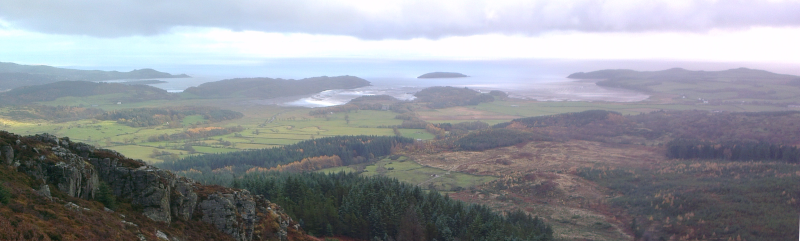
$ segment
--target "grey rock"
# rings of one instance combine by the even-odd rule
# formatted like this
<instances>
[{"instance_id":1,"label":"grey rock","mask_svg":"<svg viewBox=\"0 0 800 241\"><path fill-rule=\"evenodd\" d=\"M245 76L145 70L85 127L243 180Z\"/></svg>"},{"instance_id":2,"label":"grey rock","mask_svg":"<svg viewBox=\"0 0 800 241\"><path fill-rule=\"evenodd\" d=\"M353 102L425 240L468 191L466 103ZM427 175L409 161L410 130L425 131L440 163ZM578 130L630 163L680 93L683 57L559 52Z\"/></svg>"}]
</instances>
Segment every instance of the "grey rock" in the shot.
<instances>
[{"instance_id":1,"label":"grey rock","mask_svg":"<svg viewBox=\"0 0 800 241\"><path fill-rule=\"evenodd\" d=\"M89 158L88 162L94 165L98 170L99 177L111 187L115 195L124 199L131 199L131 203L135 205L140 205L144 207L144 215L153 220L167 223L171 222L171 198L172 188L170 184L174 185L175 175L171 173L147 166L137 169L133 169L122 166L117 159L103 158L105 159Z\"/></svg>"},{"instance_id":2,"label":"grey rock","mask_svg":"<svg viewBox=\"0 0 800 241\"><path fill-rule=\"evenodd\" d=\"M47 157L43 156L38 157L38 161L28 160L22 162L19 170L35 178L55 185L56 188L70 196L86 199L93 198L99 183L98 177L93 166L76 155L69 153L63 153L62 160L54 164L47 161Z\"/></svg>"},{"instance_id":3,"label":"grey rock","mask_svg":"<svg viewBox=\"0 0 800 241\"><path fill-rule=\"evenodd\" d=\"M43 184L37 192L38 194L43 196L51 200L52 202L52 198L50 190L49 185L45 184Z\"/></svg>"},{"instance_id":4,"label":"grey rock","mask_svg":"<svg viewBox=\"0 0 800 241\"><path fill-rule=\"evenodd\" d=\"M71 202L69 202L64 205L64 206L69 209L76 211L80 211L80 207L76 204Z\"/></svg>"},{"instance_id":5,"label":"grey rock","mask_svg":"<svg viewBox=\"0 0 800 241\"><path fill-rule=\"evenodd\" d=\"M173 188L175 196L172 199L171 208L173 216L184 221L191 220L193 212L198 200L198 195L194 191L194 187L191 182L194 182L190 179L182 178L176 182Z\"/></svg>"},{"instance_id":6,"label":"grey rock","mask_svg":"<svg viewBox=\"0 0 800 241\"><path fill-rule=\"evenodd\" d=\"M169 241L170 240L168 236L166 234L159 230L156 230L156 237L160 239L161 240L165 240Z\"/></svg>"},{"instance_id":7,"label":"grey rock","mask_svg":"<svg viewBox=\"0 0 800 241\"><path fill-rule=\"evenodd\" d=\"M134 223L125 221L126 220L122 220L121 222L126 225L136 227L138 227L138 225Z\"/></svg>"},{"instance_id":8,"label":"grey rock","mask_svg":"<svg viewBox=\"0 0 800 241\"><path fill-rule=\"evenodd\" d=\"M60 141L59 140L56 136L45 133L43 134L38 134L33 136L33 138L42 142L54 144L57 146L58 146Z\"/></svg>"},{"instance_id":9,"label":"grey rock","mask_svg":"<svg viewBox=\"0 0 800 241\"><path fill-rule=\"evenodd\" d=\"M79 211L77 212L84 211L90 211L90 209L82 207L74 203L70 202L69 202L64 205L65 207L74 211Z\"/></svg>"},{"instance_id":10,"label":"grey rock","mask_svg":"<svg viewBox=\"0 0 800 241\"><path fill-rule=\"evenodd\" d=\"M2 159L6 164L7 165L11 165L14 159L14 151L12 147L10 146L3 146L1 147L0 148L0 159Z\"/></svg>"},{"instance_id":11,"label":"grey rock","mask_svg":"<svg viewBox=\"0 0 800 241\"><path fill-rule=\"evenodd\" d=\"M83 143L71 143L73 144L69 145L71 150L76 154L85 158L87 158L89 154L90 154L96 150L93 146Z\"/></svg>"},{"instance_id":12,"label":"grey rock","mask_svg":"<svg viewBox=\"0 0 800 241\"><path fill-rule=\"evenodd\" d=\"M290 218L277 207L271 207L269 202L261 196L251 195L248 191L228 188L212 188L214 194L207 194L209 189L188 178L178 176L170 172L146 165L144 162L126 159L118 153L108 150L102 150L102 155L111 158L89 158L98 155L98 150L88 144L71 142L66 138L60 139L48 134L29 137L48 144L48 146L35 145L41 154L33 158L14 161L14 149L10 146L0 146L0 157L4 163L14 163L18 166L17 170L45 183L38 192L42 195L50 197L50 186L70 196L86 199L93 199L101 181L107 183L117 198L128 201L143 208L143 215L155 221L169 223L174 220L191 221L195 215L201 215L200 220L213 225L219 230L240 241L261 240L287 240L288 230L294 227ZM277 217L279 229L276 233L254 231L266 227L265 222L272 219L261 219L266 215ZM65 206L76 211L89 210L68 202ZM26 151L27 147L17 145L18 151ZM139 168L130 168L132 164ZM203 195L198 194L203 189Z\"/></svg>"},{"instance_id":13,"label":"grey rock","mask_svg":"<svg viewBox=\"0 0 800 241\"><path fill-rule=\"evenodd\" d=\"M205 200L200 203L199 208L203 214L202 221L212 224L223 232L230 235L237 240L252 240L254 225L257 221L255 210L255 201L252 196L245 190L230 194L212 194ZM241 222L239 221L237 216L240 216Z\"/></svg>"}]
</instances>

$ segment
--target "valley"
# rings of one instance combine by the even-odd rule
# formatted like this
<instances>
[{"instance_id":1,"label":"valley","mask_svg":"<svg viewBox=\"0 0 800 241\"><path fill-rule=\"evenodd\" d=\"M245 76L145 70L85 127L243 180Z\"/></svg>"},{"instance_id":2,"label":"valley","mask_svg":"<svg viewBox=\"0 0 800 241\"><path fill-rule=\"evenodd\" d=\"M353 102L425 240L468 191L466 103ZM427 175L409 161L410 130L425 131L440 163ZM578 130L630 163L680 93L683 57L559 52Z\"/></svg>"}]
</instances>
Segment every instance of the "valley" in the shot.
<instances>
[{"instance_id":1,"label":"valley","mask_svg":"<svg viewBox=\"0 0 800 241\"><path fill-rule=\"evenodd\" d=\"M390 97L362 98L340 106L308 108L266 104L258 92L237 92L236 88L226 89L224 94L202 97L196 93L161 93L138 99L137 91L115 86L131 101L121 101L118 94L67 95L26 105L5 105L0 108L0 130L22 135L47 133L119 152L127 157L165 168L207 184L234 185L241 179L278 175L275 170L290 170L374 178L387 178L471 204L485 205L495 211L508 213L519 210L539 218L551 226L554 240L633 240L663 238L671 240L744 238L749 241L792 236L783 230L793 226L792 213L798 211L797 200L800 192L793 183L800 181L800 169L797 165L798 126L794 124L800 116L791 106L794 97L786 96L778 103L775 98L744 102L710 98L709 102L688 99L671 90L650 89L651 99L629 103L593 101L541 101L511 98L497 93L489 94L462 88L443 87L426 89L415 101L400 101ZM678 144L670 142L680 138L709 141L720 148L735 140L772 144L788 150L775 159L750 159L746 162L730 159L676 159L667 157L668 149ZM255 157L240 159L244 164L213 165L199 164L209 158L228 160L241 152L288 148L300 144L304 146L298 153L264 162ZM380 137L400 138L380 150L343 144L350 152L337 150L339 161L317 157L334 155L318 142L337 141L340 136L357 136L367 146L377 143ZM753 224L768 214L777 221L756 225L726 225L733 217ZM318 226L307 226L313 235L354 235L361 238L364 234L328 232ZM300 211L300 206L288 210L288 215L312 215ZM278 200L276 204L293 206L297 203ZM324 223L321 218L311 225ZM764 210L768 205L776 212ZM249 79L245 81L273 81Z\"/></svg>"}]
</instances>

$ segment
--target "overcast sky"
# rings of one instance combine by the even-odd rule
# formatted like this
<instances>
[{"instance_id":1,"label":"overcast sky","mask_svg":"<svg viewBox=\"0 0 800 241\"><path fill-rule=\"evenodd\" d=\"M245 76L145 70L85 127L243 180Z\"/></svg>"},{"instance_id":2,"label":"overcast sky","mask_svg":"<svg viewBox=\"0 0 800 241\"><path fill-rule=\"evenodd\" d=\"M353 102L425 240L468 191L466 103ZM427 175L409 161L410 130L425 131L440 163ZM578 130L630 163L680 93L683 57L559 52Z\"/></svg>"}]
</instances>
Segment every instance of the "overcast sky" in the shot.
<instances>
[{"instance_id":1,"label":"overcast sky","mask_svg":"<svg viewBox=\"0 0 800 241\"><path fill-rule=\"evenodd\" d=\"M735 0L648 0L644 1L584 0L507 1L499 0L289 0L285 1L211 0L78 0L69 1L0 0L0 61L33 64L68 65L128 65L132 63L179 64L244 64L279 58L455 59L636 59L800 63L800 1L790 0L757 1Z\"/></svg>"}]
</instances>

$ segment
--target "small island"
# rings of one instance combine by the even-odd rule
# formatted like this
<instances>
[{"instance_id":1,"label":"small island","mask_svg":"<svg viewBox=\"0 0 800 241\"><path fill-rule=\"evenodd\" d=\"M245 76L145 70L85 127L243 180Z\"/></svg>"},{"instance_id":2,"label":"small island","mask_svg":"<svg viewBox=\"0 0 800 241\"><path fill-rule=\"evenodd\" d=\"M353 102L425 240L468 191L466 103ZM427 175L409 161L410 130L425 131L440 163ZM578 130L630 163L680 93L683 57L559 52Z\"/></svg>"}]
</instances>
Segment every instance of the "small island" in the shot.
<instances>
[{"instance_id":1,"label":"small island","mask_svg":"<svg viewBox=\"0 0 800 241\"><path fill-rule=\"evenodd\" d=\"M427 73L422 75L416 78L457 78L470 77L468 76L460 73L452 72L430 72L432 73Z\"/></svg>"}]
</instances>

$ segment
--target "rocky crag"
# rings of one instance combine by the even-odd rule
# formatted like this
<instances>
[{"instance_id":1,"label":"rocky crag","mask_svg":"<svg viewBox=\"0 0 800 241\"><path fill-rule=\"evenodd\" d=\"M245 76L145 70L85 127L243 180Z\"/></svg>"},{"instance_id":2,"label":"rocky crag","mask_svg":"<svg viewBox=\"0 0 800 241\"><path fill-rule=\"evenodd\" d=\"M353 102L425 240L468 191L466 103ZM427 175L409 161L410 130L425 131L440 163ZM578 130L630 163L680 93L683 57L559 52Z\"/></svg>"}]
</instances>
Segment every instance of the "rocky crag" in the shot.
<instances>
[{"instance_id":1,"label":"rocky crag","mask_svg":"<svg viewBox=\"0 0 800 241\"><path fill-rule=\"evenodd\" d=\"M57 191L72 197L89 200L95 198L101 183L106 183L118 200L128 202L150 220L167 225L176 222L187 224L198 222L207 223L236 240L301 240L305 237L297 224L277 205L260 196L250 194L247 190L202 185L190 179L148 165L142 161L129 159L111 150L97 149L87 144L72 142L67 138L59 138L46 134L24 137L0 131L0 162L7 167L28 175L35 180L40 187L38 193L51 199L50 191ZM166 238L170 240L183 240L179 237Z\"/></svg>"}]
</instances>

